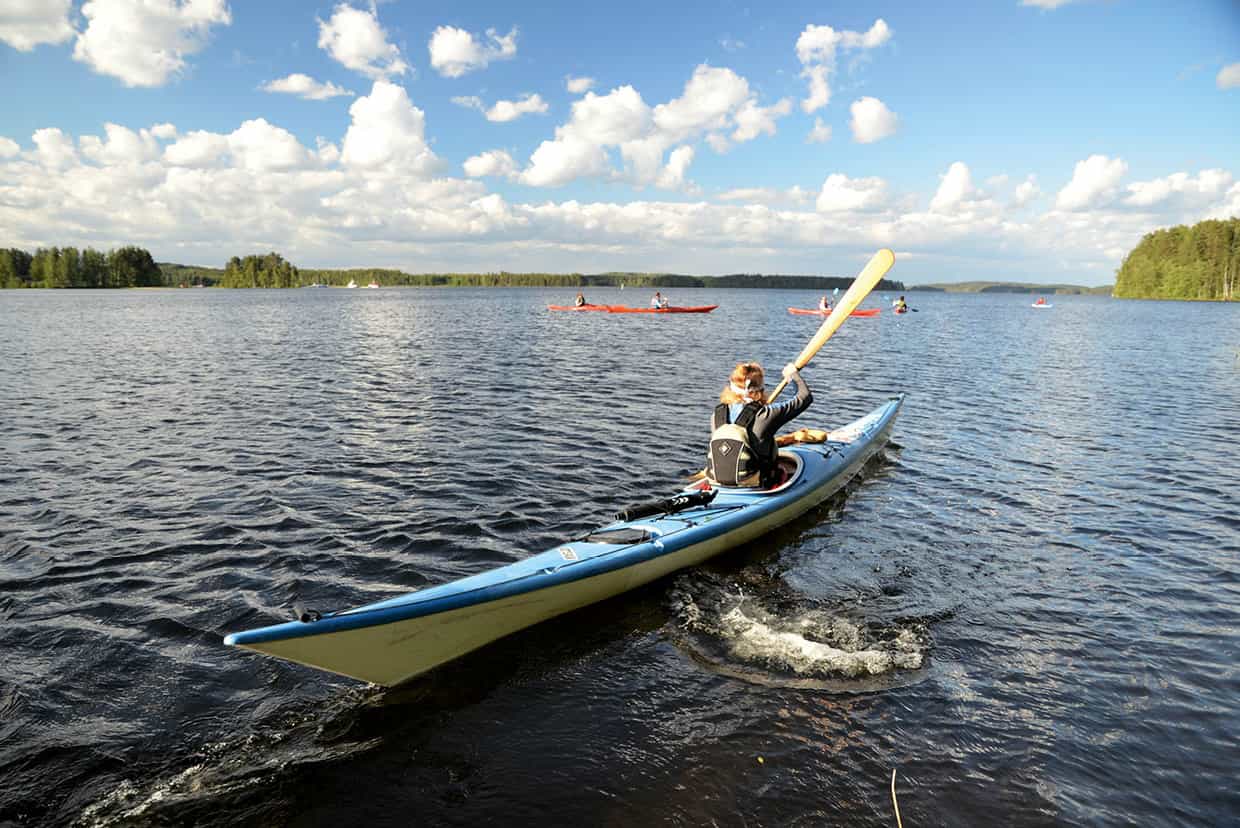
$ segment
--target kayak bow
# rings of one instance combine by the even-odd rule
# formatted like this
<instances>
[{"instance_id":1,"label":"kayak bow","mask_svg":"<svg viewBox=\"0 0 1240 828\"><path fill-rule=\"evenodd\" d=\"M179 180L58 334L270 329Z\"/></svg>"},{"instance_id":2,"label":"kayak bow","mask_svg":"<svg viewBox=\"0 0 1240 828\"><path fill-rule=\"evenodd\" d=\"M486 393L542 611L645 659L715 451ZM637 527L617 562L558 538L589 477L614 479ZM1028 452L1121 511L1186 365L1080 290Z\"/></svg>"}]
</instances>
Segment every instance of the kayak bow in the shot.
<instances>
[{"instance_id":1,"label":"kayak bow","mask_svg":"<svg viewBox=\"0 0 1240 828\"><path fill-rule=\"evenodd\" d=\"M839 491L885 444L903 401L903 393L832 434L830 442L792 445L780 451L786 477L780 485L768 490L714 487L714 496L698 494L712 487L704 480L665 502L657 515L617 521L581 537L515 563L369 605L329 614L306 613L306 619L227 635L224 643L381 685L397 685L439 665L521 629L634 588L752 540L801 515Z\"/></svg>"}]
</instances>

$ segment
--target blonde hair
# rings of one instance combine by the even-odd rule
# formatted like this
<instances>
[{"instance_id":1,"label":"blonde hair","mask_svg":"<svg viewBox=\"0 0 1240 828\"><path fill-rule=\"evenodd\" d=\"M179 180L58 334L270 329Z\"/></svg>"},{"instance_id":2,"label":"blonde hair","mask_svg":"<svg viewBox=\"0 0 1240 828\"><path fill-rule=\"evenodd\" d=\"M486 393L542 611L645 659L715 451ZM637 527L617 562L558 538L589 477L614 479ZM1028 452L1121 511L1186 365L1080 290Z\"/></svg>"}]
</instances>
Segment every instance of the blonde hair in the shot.
<instances>
[{"instance_id":1,"label":"blonde hair","mask_svg":"<svg viewBox=\"0 0 1240 828\"><path fill-rule=\"evenodd\" d=\"M764 372L762 366L756 362L741 362L736 365L730 375L728 384L723 389L720 395L720 403L729 404L748 402L746 398L733 390L732 385L748 390L755 401L765 404L766 396L764 389Z\"/></svg>"}]
</instances>

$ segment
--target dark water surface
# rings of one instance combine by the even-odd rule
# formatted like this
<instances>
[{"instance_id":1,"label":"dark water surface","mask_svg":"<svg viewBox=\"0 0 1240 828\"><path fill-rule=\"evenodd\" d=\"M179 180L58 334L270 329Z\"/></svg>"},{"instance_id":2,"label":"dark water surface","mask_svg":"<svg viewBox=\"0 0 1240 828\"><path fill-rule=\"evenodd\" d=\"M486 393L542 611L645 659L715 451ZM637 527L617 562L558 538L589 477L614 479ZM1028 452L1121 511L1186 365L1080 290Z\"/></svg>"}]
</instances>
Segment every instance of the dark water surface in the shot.
<instances>
[{"instance_id":1,"label":"dark water surface","mask_svg":"<svg viewBox=\"0 0 1240 828\"><path fill-rule=\"evenodd\" d=\"M1240 449L1240 306L1055 297L1053 310L1034 311L1025 296L910 295L919 313L849 321L805 372L818 400L800 424L830 427L867 412L894 391L909 394L889 448L841 498L751 545L665 580L514 636L391 692L222 646L223 633L291 618L295 605L337 610L513 562L608 520L616 509L672 489L701 463L712 402L734 360L755 357L775 370L798 353L818 321L785 313L817 297L782 291L672 291L673 302L722 305L707 316L550 314L544 304L571 300L572 290L0 291L0 824L51 825L892 825L891 769L905 825L1226 825L1240 815ZM591 291L590 300L645 303L645 292Z\"/></svg>"}]
</instances>

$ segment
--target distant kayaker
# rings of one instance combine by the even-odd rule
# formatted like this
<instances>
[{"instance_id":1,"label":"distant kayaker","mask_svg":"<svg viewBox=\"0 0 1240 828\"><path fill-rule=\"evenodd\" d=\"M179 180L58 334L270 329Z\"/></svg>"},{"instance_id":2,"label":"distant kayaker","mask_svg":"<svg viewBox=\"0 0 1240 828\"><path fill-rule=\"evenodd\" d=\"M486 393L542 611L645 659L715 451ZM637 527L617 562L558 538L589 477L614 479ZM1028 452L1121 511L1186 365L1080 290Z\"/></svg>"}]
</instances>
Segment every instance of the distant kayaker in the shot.
<instances>
[{"instance_id":1,"label":"distant kayaker","mask_svg":"<svg viewBox=\"0 0 1240 828\"><path fill-rule=\"evenodd\" d=\"M584 296L583 292L579 292L576 297L574 303L575 307L582 307L587 304L586 300Z\"/></svg>"},{"instance_id":2,"label":"distant kayaker","mask_svg":"<svg viewBox=\"0 0 1240 828\"><path fill-rule=\"evenodd\" d=\"M818 310L829 313L832 309L831 303L827 296L825 294L820 298Z\"/></svg>"},{"instance_id":3,"label":"distant kayaker","mask_svg":"<svg viewBox=\"0 0 1240 828\"><path fill-rule=\"evenodd\" d=\"M669 302L666 297L662 296L661 292L657 291L651 301L651 307L657 309L667 308L669 306Z\"/></svg>"},{"instance_id":4,"label":"distant kayaker","mask_svg":"<svg viewBox=\"0 0 1240 828\"><path fill-rule=\"evenodd\" d=\"M1036 303L1038 305L1042 305L1046 304L1046 301L1044 297L1039 297Z\"/></svg>"},{"instance_id":5,"label":"distant kayaker","mask_svg":"<svg viewBox=\"0 0 1240 828\"><path fill-rule=\"evenodd\" d=\"M712 431L708 455L707 478L721 485L744 487L769 487L776 482L778 475L778 451L775 439L777 430L806 410L813 401L812 393L794 364L790 363L782 371L783 376L796 384L797 392L794 399L773 405L767 405L763 367L757 362L742 362L735 366L721 394L712 418Z\"/></svg>"},{"instance_id":6,"label":"distant kayaker","mask_svg":"<svg viewBox=\"0 0 1240 828\"><path fill-rule=\"evenodd\" d=\"M896 313L901 313L907 311L907 305L902 294L893 304Z\"/></svg>"}]
</instances>

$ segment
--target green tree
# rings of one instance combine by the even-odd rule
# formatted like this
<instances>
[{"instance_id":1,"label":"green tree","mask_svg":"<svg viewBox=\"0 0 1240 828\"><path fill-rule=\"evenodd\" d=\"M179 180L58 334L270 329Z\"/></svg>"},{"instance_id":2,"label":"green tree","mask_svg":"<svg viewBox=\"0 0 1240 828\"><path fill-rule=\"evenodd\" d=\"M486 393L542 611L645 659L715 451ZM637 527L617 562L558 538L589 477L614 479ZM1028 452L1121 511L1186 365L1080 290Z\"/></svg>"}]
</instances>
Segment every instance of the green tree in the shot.
<instances>
[{"instance_id":1,"label":"green tree","mask_svg":"<svg viewBox=\"0 0 1240 828\"><path fill-rule=\"evenodd\" d=\"M145 287L160 286L162 282L162 273L147 250L133 246L125 246L109 252L107 259L109 283L111 287Z\"/></svg>"}]
</instances>

